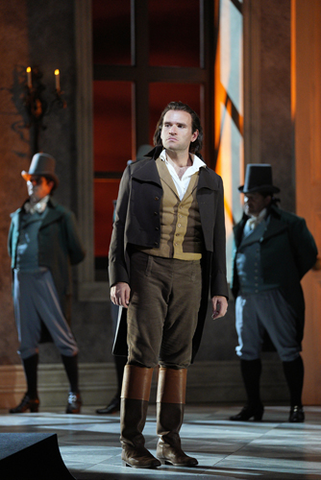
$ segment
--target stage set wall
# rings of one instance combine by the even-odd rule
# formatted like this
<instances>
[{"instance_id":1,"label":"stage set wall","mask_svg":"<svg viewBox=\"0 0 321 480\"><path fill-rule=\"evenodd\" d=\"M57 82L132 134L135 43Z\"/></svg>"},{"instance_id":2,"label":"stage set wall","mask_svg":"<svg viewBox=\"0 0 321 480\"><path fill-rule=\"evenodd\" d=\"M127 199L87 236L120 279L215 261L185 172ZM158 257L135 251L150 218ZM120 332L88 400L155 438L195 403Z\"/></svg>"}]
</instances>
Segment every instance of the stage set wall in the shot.
<instances>
[{"instance_id":1,"label":"stage set wall","mask_svg":"<svg viewBox=\"0 0 321 480\"><path fill-rule=\"evenodd\" d=\"M6 245L11 212L20 206L26 197L26 185L20 174L22 170L28 170L31 156L30 131L24 124L24 91L26 66L38 66L43 73L44 97L49 103L54 97L54 69L59 68L61 72L61 85L67 105L64 110L53 105L50 113L44 117L39 139L39 149L56 157L60 185L55 195L57 200L73 210L78 218L79 226L88 254L85 263L73 269L74 289L72 327L79 346L80 384L85 405L103 405L116 392L116 378L112 353L112 327L107 283L94 281L93 267L92 136L92 85L90 1L40 0L3 0L0 4L0 56L1 74L0 97L1 212L0 221L0 306L0 408L7 408L20 399L26 389L18 352L18 344L12 308L10 263ZM215 61L216 129L218 165L227 189L227 228L230 236L232 223L240 219L241 203L237 187L242 181L246 163L272 163L275 182L281 189L282 208L296 211L296 186L293 121L291 115L291 0L246 0L242 2L223 0L216 3L218 34L217 53ZM233 298L227 316L223 321L207 320L200 352L189 372L187 401L191 403L242 403L245 399L235 348L237 341L234 326ZM58 352L52 344L40 345L39 388L42 408L65 405L68 386ZM262 397L268 403L288 403L288 395L279 361L275 353L265 353L263 359Z\"/></svg>"},{"instance_id":2,"label":"stage set wall","mask_svg":"<svg viewBox=\"0 0 321 480\"><path fill-rule=\"evenodd\" d=\"M319 26L321 19L321 3L317 0L306 2L302 0L292 0L292 12L291 16L292 32L292 110L294 138L294 153L296 162L296 206L298 214L306 218L307 223L313 233L320 253L321 247L321 141L320 135L321 123L321 34ZM307 403L321 405L321 325L320 321L321 303L321 271L318 269L307 274L303 280L303 285L306 303L306 319L305 334L303 344L303 357L305 365L305 383L303 400Z\"/></svg>"}]
</instances>

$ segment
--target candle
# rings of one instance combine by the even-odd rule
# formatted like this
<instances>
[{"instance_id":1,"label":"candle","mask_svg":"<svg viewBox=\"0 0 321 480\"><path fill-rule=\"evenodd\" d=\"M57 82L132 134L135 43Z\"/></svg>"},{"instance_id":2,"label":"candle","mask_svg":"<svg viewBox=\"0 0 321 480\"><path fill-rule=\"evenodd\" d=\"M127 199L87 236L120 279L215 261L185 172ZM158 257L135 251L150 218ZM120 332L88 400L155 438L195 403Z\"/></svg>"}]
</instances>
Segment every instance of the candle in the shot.
<instances>
[{"instance_id":1,"label":"candle","mask_svg":"<svg viewBox=\"0 0 321 480\"><path fill-rule=\"evenodd\" d=\"M60 73L59 69L57 69L54 71L55 77L55 83L56 89L59 93L60 89Z\"/></svg>"},{"instance_id":2,"label":"candle","mask_svg":"<svg viewBox=\"0 0 321 480\"><path fill-rule=\"evenodd\" d=\"M30 66L29 67L28 66L26 70L27 76L27 82L28 88L32 89L32 70Z\"/></svg>"}]
</instances>

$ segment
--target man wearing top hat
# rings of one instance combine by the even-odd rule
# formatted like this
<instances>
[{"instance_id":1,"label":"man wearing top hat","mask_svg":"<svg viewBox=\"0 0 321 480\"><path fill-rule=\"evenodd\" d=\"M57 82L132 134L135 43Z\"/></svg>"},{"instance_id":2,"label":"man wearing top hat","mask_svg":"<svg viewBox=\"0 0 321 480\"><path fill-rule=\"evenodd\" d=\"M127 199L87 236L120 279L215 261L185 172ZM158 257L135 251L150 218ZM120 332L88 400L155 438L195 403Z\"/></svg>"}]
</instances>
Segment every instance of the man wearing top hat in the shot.
<instances>
[{"instance_id":1,"label":"man wearing top hat","mask_svg":"<svg viewBox=\"0 0 321 480\"><path fill-rule=\"evenodd\" d=\"M22 176L26 180L29 198L25 201L22 207L12 214L8 243L9 254L12 260L11 264L13 271L13 297L15 317L20 345L19 352L24 368L27 384L27 391L20 404L10 410L10 413L37 412L39 405L37 386L38 344L43 341L53 341L60 352L70 385L66 413L80 413L81 401L78 385L78 347L69 327L70 319L71 284L71 265L77 264L83 260L85 253L78 234L75 218L73 213L55 201L51 196L58 185L58 179L55 173L55 159L46 153L38 153L34 155L28 172L23 171Z\"/></svg>"},{"instance_id":2,"label":"man wearing top hat","mask_svg":"<svg viewBox=\"0 0 321 480\"><path fill-rule=\"evenodd\" d=\"M261 368L260 351L268 334L281 360L290 393L291 405L289 422L304 422L304 413L301 399L304 371L303 362L300 354L304 323L304 300L300 280L317 262L317 247L304 219L278 208L274 194L280 191L272 182L272 169L270 164L248 164L244 185L238 188L244 195L244 214L242 219L234 228L235 243L234 270L232 282L232 290L236 300L236 327L239 343L235 350L241 361L241 372L247 395L247 403L240 413L231 417L233 421L256 420L262 420L264 408L260 398L260 380Z\"/></svg>"}]
</instances>

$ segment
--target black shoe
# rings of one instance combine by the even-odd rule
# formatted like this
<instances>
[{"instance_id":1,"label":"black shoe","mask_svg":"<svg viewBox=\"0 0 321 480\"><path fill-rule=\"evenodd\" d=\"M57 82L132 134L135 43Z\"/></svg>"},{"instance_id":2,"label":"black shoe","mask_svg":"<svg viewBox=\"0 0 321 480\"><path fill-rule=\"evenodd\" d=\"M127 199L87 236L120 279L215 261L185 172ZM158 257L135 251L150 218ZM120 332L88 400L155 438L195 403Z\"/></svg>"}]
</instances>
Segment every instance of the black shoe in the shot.
<instances>
[{"instance_id":1,"label":"black shoe","mask_svg":"<svg viewBox=\"0 0 321 480\"><path fill-rule=\"evenodd\" d=\"M300 423L304 422L305 417L303 407L301 406L293 406L295 407L291 407L289 418L289 422L294 423Z\"/></svg>"},{"instance_id":2,"label":"black shoe","mask_svg":"<svg viewBox=\"0 0 321 480\"><path fill-rule=\"evenodd\" d=\"M247 405L243 407L243 408L239 414L230 417L230 420L235 421L247 421L254 417L254 421L261 421L263 416L264 410L264 408L262 404L258 404L260 405L251 406Z\"/></svg>"},{"instance_id":3,"label":"black shoe","mask_svg":"<svg viewBox=\"0 0 321 480\"><path fill-rule=\"evenodd\" d=\"M68 403L66 409L66 413L69 414L79 414L81 409L82 401L80 395L80 393L73 392L69 392L68 399Z\"/></svg>"},{"instance_id":4,"label":"black shoe","mask_svg":"<svg viewBox=\"0 0 321 480\"><path fill-rule=\"evenodd\" d=\"M17 406L9 410L9 413L13 414L26 412L28 410L33 413L37 413L39 409L39 406L40 402L38 398L33 399L32 400L26 392L20 404Z\"/></svg>"},{"instance_id":5,"label":"black shoe","mask_svg":"<svg viewBox=\"0 0 321 480\"><path fill-rule=\"evenodd\" d=\"M116 395L107 406L107 407L101 409L97 409L96 412L98 414L111 414L116 413L120 411L120 399L118 395Z\"/></svg>"}]
</instances>

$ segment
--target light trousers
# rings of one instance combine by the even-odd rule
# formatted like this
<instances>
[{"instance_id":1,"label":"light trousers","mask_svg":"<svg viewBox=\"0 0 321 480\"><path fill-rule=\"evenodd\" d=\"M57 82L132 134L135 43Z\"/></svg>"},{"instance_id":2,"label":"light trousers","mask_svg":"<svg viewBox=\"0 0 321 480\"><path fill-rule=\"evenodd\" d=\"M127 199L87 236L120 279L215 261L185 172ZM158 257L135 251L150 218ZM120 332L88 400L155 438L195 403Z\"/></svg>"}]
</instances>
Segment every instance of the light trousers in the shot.
<instances>
[{"instance_id":1,"label":"light trousers","mask_svg":"<svg viewBox=\"0 0 321 480\"><path fill-rule=\"evenodd\" d=\"M235 309L236 315L236 328L239 344L236 348L237 355L243 360L254 360L260 358L261 351L264 338L264 328L267 331L280 357L283 362L290 362L298 358L300 350L300 346L297 341L296 319L294 312L282 295L279 290L275 289L253 294L241 295L237 297Z\"/></svg>"},{"instance_id":2,"label":"light trousers","mask_svg":"<svg viewBox=\"0 0 321 480\"><path fill-rule=\"evenodd\" d=\"M14 307L16 324L18 332L18 337L20 344L19 353L23 360L39 352L38 347L41 336L41 321L45 324L55 344L62 355L67 356L75 356L78 352L78 347L68 324L63 314L56 289L52 277L51 272L47 270L35 273L29 273L16 270L14 272Z\"/></svg>"}]
</instances>

